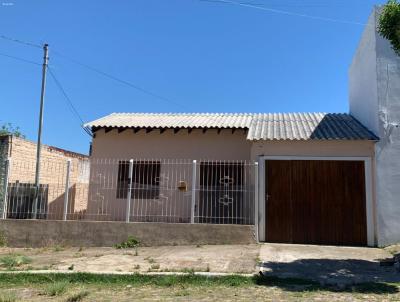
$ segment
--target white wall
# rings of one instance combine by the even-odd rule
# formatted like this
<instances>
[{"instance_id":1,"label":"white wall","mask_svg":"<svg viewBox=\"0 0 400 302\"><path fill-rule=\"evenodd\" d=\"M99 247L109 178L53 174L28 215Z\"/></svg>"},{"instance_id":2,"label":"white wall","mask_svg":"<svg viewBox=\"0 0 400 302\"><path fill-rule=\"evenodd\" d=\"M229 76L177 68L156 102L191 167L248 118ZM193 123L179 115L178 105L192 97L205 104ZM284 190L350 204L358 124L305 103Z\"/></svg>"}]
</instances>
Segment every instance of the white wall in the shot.
<instances>
[{"instance_id":1,"label":"white wall","mask_svg":"<svg viewBox=\"0 0 400 302\"><path fill-rule=\"evenodd\" d=\"M377 239L380 246L400 242L400 129L398 125L400 121L400 59L391 48L390 43L379 35L375 30L379 15L379 8L376 8L371 15L350 69L350 113L358 119L380 137L380 141L375 145L376 175L376 199Z\"/></svg>"}]
</instances>

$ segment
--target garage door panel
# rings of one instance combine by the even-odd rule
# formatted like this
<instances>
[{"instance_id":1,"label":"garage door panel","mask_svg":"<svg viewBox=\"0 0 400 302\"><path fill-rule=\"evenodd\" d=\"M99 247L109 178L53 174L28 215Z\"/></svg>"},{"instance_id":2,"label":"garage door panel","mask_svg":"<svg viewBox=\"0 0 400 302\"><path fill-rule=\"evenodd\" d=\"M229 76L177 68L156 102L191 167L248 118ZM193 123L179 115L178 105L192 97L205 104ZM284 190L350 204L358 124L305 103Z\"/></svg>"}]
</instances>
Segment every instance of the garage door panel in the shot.
<instances>
[{"instance_id":1,"label":"garage door panel","mask_svg":"<svg viewBox=\"0 0 400 302\"><path fill-rule=\"evenodd\" d=\"M280 197L267 202L267 241L272 237L274 242L305 243L347 245L365 245L366 241L365 176L364 165L363 161L336 161L326 160L322 161L294 160L273 164L277 161L267 161L267 171L271 166L275 171L266 173L271 177L267 181L267 194ZM285 237L278 233L272 234L273 230L278 229L278 223L285 231ZM279 213L279 220L270 216L274 213ZM271 218L274 223L273 228L268 222ZM281 182L285 182L285 189L280 186ZM279 168L287 173L279 172ZM288 234L292 234L289 239Z\"/></svg>"},{"instance_id":2,"label":"garage door panel","mask_svg":"<svg viewBox=\"0 0 400 302\"><path fill-rule=\"evenodd\" d=\"M287 161L272 161L267 163L266 175L272 194L266 194L267 203L266 210L268 216L266 229L267 231L267 236L270 242L289 242L292 237L292 211L290 199L290 194L291 164Z\"/></svg>"}]
</instances>

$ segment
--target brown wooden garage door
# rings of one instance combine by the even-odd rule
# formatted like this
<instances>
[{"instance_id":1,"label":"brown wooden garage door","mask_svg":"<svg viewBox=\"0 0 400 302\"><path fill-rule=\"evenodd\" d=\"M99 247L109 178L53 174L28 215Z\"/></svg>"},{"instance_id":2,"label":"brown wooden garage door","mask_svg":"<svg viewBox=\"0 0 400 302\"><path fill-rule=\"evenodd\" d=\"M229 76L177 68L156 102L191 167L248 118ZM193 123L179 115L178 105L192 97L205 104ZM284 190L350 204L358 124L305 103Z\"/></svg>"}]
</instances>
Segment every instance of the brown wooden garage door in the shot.
<instances>
[{"instance_id":1,"label":"brown wooden garage door","mask_svg":"<svg viewBox=\"0 0 400 302\"><path fill-rule=\"evenodd\" d=\"M363 161L287 160L266 160L266 240L270 242L343 245L367 245L366 218L365 174Z\"/></svg>"}]
</instances>

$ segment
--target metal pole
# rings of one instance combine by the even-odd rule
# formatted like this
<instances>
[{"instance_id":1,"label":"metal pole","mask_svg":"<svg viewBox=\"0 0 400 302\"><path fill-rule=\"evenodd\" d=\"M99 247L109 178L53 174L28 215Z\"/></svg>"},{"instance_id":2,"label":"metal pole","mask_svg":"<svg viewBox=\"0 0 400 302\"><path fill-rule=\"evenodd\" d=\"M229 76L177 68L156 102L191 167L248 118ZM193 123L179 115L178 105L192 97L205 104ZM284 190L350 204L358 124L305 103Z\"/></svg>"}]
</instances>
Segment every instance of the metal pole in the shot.
<instances>
[{"instance_id":1,"label":"metal pole","mask_svg":"<svg viewBox=\"0 0 400 302\"><path fill-rule=\"evenodd\" d=\"M9 157L5 162L5 169L4 188L3 210L2 215L2 219L6 219L7 218L8 204L8 186L11 163L11 159Z\"/></svg>"},{"instance_id":2,"label":"metal pole","mask_svg":"<svg viewBox=\"0 0 400 302\"><path fill-rule=\"evenodd\" d=\"M70 177L71 163L71 159L68 159L67 162L66 181L65 186L64 203L63 220L66 221L67 219L68 205L69 199L69 195Z\"/></svg>"},{"instance_id":3,"label":"metal pole","mask_svg":"<svg viewBox=\"0 0 400 302\"><path fill-rule=\"evenodd\" d=\"M192 189L191 208L191 223L194 224L195 222L195 218L194 220L195 215L195 211L196 193L196 186L197 182L196 178L197 174L196 171L197 165L197 161L195 160L193 160L192 175Z\"/></svg>"},{"instance_id":4,"label":"metal pole","mask_svg":"<svg viewBox=\"0 0 400 302\"><path fill-rule=\"evenodd\" d=\"M255 176L254 180L255 190L255 216L254 220L255 226L255 232L256 242L259 242L259 230L258 232L259 224L259 167L258 162L255 162L254 165L254 170Z\"/></svg>"},{"instance_id":5,"label":"metal pole","mask_svg":"<svg viewBox=\"0 0 400 302\"><path fill-rule=\"evenodd\" d=\"M133 160L132 158L129 162L129 180L128 191L126 209L126 222L128 223L130 222L130 218L131 200L132 187L133 175Z\"/></svg>"},{"instance_id":6,"label":"metal pole","mask_svg":"<svg viewBox=\"0 0 400 302\"><path fill-rule=\"evenodd\" d=\"M41 141L43 121L44 98L45 96L46 74L49 57L48 59L48 44L44 44L43 48L44 52L43 64L42 71L42 76L41 95L40 102L39 121L38 132L37 147L36 162L35 185L35 192L33 206L33 219L37 219L37 209L39 193L40 185L40 173L41 151Z\"/></svg>"}]
</instances>

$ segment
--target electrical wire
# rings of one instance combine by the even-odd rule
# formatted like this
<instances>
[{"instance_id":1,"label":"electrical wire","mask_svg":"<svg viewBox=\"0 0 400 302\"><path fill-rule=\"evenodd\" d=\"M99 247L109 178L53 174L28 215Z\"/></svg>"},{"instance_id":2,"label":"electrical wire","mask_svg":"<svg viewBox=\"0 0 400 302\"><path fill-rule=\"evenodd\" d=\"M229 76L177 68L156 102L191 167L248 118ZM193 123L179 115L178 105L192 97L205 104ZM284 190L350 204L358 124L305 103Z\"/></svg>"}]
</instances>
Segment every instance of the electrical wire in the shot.
<instances>
[{"instance_id":1,"label":"electrical wire","mask_svg":"<svg viewBox=\"0 0 400 302\"><path fill-rule=\"evenodd\" d=\"M38 44L33 43L24 41L17 39L5 36L6 35L0 35L0 38L5 40L10 41L21 44L27 46L38 48L41 48L44 47Z\"/></svg>"},{"instance_id":2,"label":"electrical wire","mask_svg":"<svg viewBox=\"0 0 400 302\"><path fill-rule=\"evenodd\" d=\"M9 58L23 62L31 64L38 65L40 66L41 64L36 62L14 56L3 53L0 53L0 56L8 57Z\"/></svg>"},{"instance_id":3,"label":"electrical wire","mask_svg":"<svg viewBox=\"0 0 400 302\"><path fill-rule=\"evenodd\" d=\"M66 100L71 112L78 118L81 123L80 125L83 130L90 136L92 137L92 134L90 130L83 126L84 122L84 121L81 116L63 87L60 82L55 75L51 68L48 65L47 69L48 68L49 73L53 79L56 85Z\"/></svg>"},{"instance_id":4,"label":"electrical wire","mask_svg":"<svg viewBox=\"0 0 400 302\"><path fill-rule=\"evenodd\" d=\"M276 9L264 6L260 6L252 4L227 0L215 0L212 2L219 3L223 3L235 5L245 7L257 9L274 13L300 17L329 22L348 24L363 26L367 26L368 24L360 22L354 21L336 19L311 15L298 13L293 12L284 10ZM207 2L209 1L205 1L203 2Z\"/></svg>"},{"instance_id":5,"label":"electrical wire","mask_svg":"<svg viewBox=\"0 0 400 302\"><path fill-rule=\"evenodd\" d=\"M143 88L133 83L115 76L105 72L99 69L78 61L62 54L60 52L52 50L53 54L57 55L66 59L74 63L91 71L118 82L135 89L145 94L149 95L153 97L174 105L181 108L188 110L186 106L168 98Z\"/></svg>"}]
</instances>

